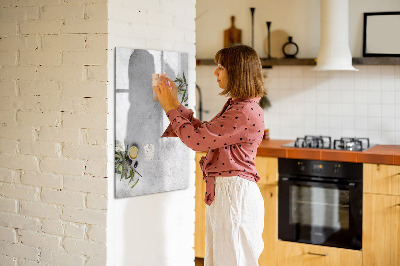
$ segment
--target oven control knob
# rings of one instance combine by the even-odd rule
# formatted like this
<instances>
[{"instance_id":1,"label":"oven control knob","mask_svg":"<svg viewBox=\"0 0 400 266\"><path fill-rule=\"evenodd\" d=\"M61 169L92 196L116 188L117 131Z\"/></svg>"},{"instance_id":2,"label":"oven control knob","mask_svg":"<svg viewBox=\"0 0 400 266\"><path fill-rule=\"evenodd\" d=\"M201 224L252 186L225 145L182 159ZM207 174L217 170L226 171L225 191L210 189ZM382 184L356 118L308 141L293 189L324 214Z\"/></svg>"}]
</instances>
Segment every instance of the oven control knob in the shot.
<instances>
[{"instance_id":1,"label":"oven control knob","mask_svg":"<svg viewBox=\"0 0 400 266\"><path fill-rule=\"evenodd\" d=\"M340 172L341 168L341 164L335 164L333 171L334 174L338 174Z\"/></svg>"},{"instance_id":2,"label":"oven control knob","mask_svg":"<svg viewBox=\"0 0 400 266\"><path fill-rule=\"evenodd\" d=\"M299 170L303 172L305 169L305 165L302 163L304 162L298 161L298 163L297 163L299 167Z\"/></svg>"}]
</instances>

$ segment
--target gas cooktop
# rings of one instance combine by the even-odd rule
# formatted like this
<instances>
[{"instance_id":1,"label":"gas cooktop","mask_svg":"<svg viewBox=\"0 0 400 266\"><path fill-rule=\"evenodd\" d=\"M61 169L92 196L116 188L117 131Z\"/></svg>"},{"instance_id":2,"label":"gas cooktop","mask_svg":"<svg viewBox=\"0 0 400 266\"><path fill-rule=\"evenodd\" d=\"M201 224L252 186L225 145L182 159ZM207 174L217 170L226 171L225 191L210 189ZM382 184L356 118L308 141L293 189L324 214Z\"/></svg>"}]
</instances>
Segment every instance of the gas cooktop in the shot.
<instances>
[{"instance_id":1,"label":"gas cooktop","mask_svg":"<svg viewBox=\"0 0 400 266\"><path fill-rule=\"evenodd\" d=\"M370 148L375 145L370 145L369 138L344 137L337 139L332 142L330 136L317 136L307 135L303 137L298 137L295 142L290 143L282 145L286 147L307 148L328 149L354 151L362 151L366 150Z\"/></svg>"}]
</instances>

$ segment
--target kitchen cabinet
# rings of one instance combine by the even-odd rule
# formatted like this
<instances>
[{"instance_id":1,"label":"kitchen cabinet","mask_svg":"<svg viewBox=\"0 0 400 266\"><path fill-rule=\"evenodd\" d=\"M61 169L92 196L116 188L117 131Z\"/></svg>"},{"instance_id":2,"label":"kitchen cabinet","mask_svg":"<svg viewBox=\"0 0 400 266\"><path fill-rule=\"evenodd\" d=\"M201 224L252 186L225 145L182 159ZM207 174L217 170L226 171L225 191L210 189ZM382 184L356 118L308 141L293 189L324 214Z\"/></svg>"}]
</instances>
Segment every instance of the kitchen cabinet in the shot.
<instances>
[{"instance_id":1,"label":"kitchen cabinet","mask_svg":"<svg viewBox=\"0 0 400 266\"><path fill-rule=\"evenodd\" d=\"M362 266L362 252L355 250L337 248L322 246L299 243L283 241L278 241L277 246L277 266L316 266Z\"/></svg>"},{"instance_id":2,"label":"kitchen cabinet","mask_svg":"<svg viewBox=\"0 0 400 266\"><path fill-rule=\"evenodd\" d=\"M395 165L373 164L366 164L366 162L363 166L363 184L364 193L373 193L389 195L400 195L400 166Z\"/></svg>"},{"instance_id":3,"label":"kitchen cabinet","mask_svg":"<svg viewBox=\"0 0 400 266\"><path fill-rule=\"evenodd\" d=\"M276 265L275 257L276 253L277 231L277 209L278 199L277 195L278 167L278 162L277 158L257 156L255 160L257 170L261 177L258 183L261 192L264 199L265 214L264 219L265 220L263 233L264 249L259 259L259 266ZM195 211L196 215L195 222L195 257L204 258L205 252L205 205L204 201L205 189L205 183L202 178L203 176L202 172L199 166L199 159L207 154L204 152L197 152L195 157L196 161L196 180Z\"/></svg>"},{"instance_id":4,"label":"kitchen cabinet","mask_svg":"<svg viewBox=\"0 0 400 266\"><path fill-rule=\"evenodd\" d=\"M376 265L400 266L400 196L373 194L365 193L363 199L364 208L363 217L363 266Z\"/></svg>"},{"instance_id":5,"label":"kitchen cabinet","mask_svg":"<svg viewBox=\"0 0 400 266\"><path fill-rule=\"evenodd\" d=\"M260 156L256 156L255 161L257 171L261 177L259 181L258 182L259 185L277 185L278 183L278 158Z\"/></svg>"},{"instance_id":6,"label":"kitchen cabinet","mask_svg":"<svg viewBox=\"0 0 400 266\"><path fill-rule=\"evenodd\" d=\"M377 164L364 164L363 168L364 174L363 212L363 266L381 265L400 266L400 166Z\"/></svg>"},{"instance_id":7,"label":"kitchen cabinet","mask_svg":"<svg viewBox=\"0 0 400 266\"><path fill-rule=\"evenodd\" d=\"M278 186L259 185L264 201L265 214L264 217L264 228L263 233L264 249L259 259L259 266L265 266L276 265L276 254L277 232L277 212L278 196L277 198L278 190Z\"/></svg>"},{"instance_id":8,"label":"kitchen cabinet","mask_svg":"<svg viewBox=\"0 0 400 266\"><path fill-rule=\"evenodd\" d=\"M202 156L206 156L206 152L197 152L195 156L196 164L196 177L195 184L196 188L195 197L195 257L204 258L205 254L205 206L204 197L206 190L205 182L203 180L203 174L199 166L199 162Z\"/></svg>"}]
</instances>

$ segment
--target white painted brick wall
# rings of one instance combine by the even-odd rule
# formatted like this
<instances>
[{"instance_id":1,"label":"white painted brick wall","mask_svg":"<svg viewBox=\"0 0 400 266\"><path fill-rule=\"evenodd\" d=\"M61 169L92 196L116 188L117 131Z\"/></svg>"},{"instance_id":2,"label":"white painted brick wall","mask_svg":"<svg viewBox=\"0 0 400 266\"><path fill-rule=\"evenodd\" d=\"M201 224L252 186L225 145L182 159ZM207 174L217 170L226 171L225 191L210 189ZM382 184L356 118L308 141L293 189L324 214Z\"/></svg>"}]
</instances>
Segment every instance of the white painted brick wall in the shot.
<instances>
[{"instance_id":1,"label":"white painted brick wall","mask_svg":"<svg viewBox=\"0 0 400 266\"><path fill-rule=\"evenodd\" d=\"M0 265L95 265L105 265L106 259L105 239L107 204L106 154L107 110L107 0L86 0L74 1L52 0L3 0L0 3L0 208Z\"/></svg>"}]
</instances>

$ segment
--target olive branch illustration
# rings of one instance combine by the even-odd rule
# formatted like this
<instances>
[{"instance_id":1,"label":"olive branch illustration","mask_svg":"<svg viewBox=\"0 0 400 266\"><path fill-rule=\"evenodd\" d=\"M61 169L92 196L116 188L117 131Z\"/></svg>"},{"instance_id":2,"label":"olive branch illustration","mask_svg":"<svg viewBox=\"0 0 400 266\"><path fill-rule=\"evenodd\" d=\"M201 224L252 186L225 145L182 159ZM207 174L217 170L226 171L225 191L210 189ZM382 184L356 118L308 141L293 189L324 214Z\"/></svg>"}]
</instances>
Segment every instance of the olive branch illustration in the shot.
<instances>
[{"instance_id":1,"label":"olive branch illustration","mask_svg":"<svg viewBox=\"0 0 400 266\"><path fill-rule=\"evenodd\" d=\"M184 72L183 71L183 76L182 78L178 78L178 77L173 81L178 84L177 89L177 90L179 94L183 94L181 103L186 102L188 99L187 93L188 85ZM186 106L188 105L186 104L185 104Z\"/></svg>"},{"instance_id":2,"label":"olive branch illustration","mask_svg":"<svg viewBox=\"0 0 400 266\"><path fill-rule=\"evenodd\" d=\"M120 180L121 181L123 180L121 179L129 180L128 185L132 182L134 182L132 186L130 187L132 188L136 186L142 176L136 170L136 169L138 165L138 161L135 162L133 168L132 165L132 161L129 156L129 152L128 145L126 145L126 149L124 150L115 150L115 173L119 174L121 175ZM139 175L140 176L135 183L134 180L135 174ZM116 142L116 147L117 145L117 140Z\"/></svg>"}]
</instances>

